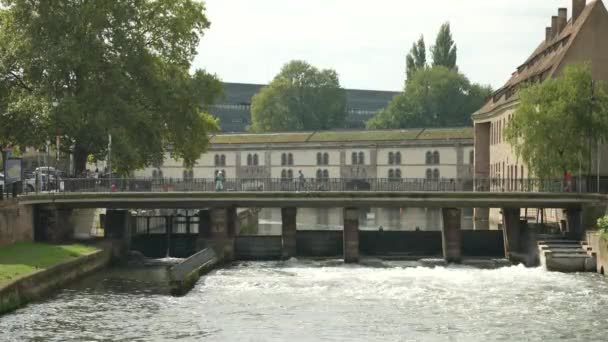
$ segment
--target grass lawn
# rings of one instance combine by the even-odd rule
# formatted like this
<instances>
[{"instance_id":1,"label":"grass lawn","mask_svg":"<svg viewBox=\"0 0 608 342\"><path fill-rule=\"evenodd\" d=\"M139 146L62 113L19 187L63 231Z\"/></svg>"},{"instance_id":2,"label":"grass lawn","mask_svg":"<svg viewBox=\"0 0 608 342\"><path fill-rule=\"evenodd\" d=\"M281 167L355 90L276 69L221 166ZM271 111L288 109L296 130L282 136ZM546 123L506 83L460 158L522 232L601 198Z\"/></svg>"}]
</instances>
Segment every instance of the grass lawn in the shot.
<instances>
[{"instance_id":1,"label":"grass lawn","mask_svg":"<svg viewBox=\"0 0 608 342\"><path fill-rule=\"evenodd\" d=\"M62 262L72 260L78 257L95 252L96 248L78 244L66 245L55 245L40 243L27 242L23 243L18 243L6 246L0 247L0 286L20 276L34 272L40 269L44 269Z\"/></svg>"}]
</instances>

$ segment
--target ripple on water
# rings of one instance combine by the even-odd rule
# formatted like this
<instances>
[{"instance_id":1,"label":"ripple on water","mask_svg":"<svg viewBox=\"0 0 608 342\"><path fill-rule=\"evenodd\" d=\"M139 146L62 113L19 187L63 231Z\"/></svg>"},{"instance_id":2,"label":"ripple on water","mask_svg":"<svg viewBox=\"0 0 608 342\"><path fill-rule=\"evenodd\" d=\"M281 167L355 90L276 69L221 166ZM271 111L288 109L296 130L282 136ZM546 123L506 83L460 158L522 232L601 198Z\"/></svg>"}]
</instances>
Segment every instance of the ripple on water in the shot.
<instances>
[{"instance_id":1,"label":"ripple on water","mask_svg":"<svg viewBox=\"0 0 608 342\"><path fill-rule=\"evenodd\" d=\"M107 271L61 292L51 300L31 305L0 319L1 341L162 341L169 340L192 341L316 341L320 340L381 341L558 341L606 341L608 334L608 285L601 276L590 274L561 274L517 266L491 270L481 270L468 267L403 267L409 263L390 262L374 267L354 265L339 265L334 261L322 262L290 260L286 262L243 263L213 272L199 281L193 291L183 298L170 297L157 288L162 288L143 272L136 277L131 271Z\"/></svg>"}]
</instances>

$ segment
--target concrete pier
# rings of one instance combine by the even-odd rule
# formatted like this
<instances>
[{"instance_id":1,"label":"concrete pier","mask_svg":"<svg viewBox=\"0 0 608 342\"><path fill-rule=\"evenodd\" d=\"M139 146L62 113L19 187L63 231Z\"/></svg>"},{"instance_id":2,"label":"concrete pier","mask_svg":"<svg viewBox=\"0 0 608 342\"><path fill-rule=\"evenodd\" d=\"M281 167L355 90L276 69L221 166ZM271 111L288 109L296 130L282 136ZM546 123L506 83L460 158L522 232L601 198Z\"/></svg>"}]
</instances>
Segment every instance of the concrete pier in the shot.
<instances>
[{"instance_id":1,"label":"concrete pier","mask_svg":"<svg viewBox=\"0 0 608 342\"><path fill-rule=\"evenodd\" d=\"M513 254L521 252L520 245L521 224L520 217L520 208L502 208L503 223L502 227L503 231L505 254L505 258L506 257L512 260Z\"/></svg>"},{"instance_id":2,"label":"concrete pier","mask_svg":"<svg viewBox=\"0 0 608 342\"><path fill-rule=\"evenodd\" d=\"M572 238L578 239L582 239L584 234L583 230L582 223L581 209L565 209L567 220L568 231Z\"/></svg>"},{"instance_id":3,"label":"concrete pier","mask_svg":"<svg viewBox=\"0 0 608 342\"><path fill-rule=\"evenodd\" d=\"M442 208L443 224L442 234L443 254L445 261L453 263L461 263L462 247L461 218L461 210L457 208Z\"/></svg>"},{"instance_id":4,"label":"concrete pier","mask_svg":"<svg viewBox=\"0 0 608 342\"><path fill-rule=\"evenodd\" d=\"M344 263L355 263L359 261L359 210L356 208L345 208L343 218L344 218L343 241Z\"/></svg>"},{"instance_id":5,"label":"concrete pier","mask_svg":"<svg viewBox=\"0 0 608 342\"><path fill-rule=\"evenodd\" d=\"M287 208L281 208L282 224L282 256L287 259L296 255L296 235L297 227L296 222L297 212L297 208L293 207Z\"/></svg>"},{"instance_id":6,"label":"concrete pier","mask_svg":"<svg viewBox=\"0 0 608 342\"><path fill-rule=\"evenodd\" d=\"M237 221L236 212L236 208L213 208L211 211L211 221L210 240L207 241L206 245L210 245L215 248L219 258L225 260L234 260L234 233L236 228L235 225Z\"/></svg>"}]
</instances>

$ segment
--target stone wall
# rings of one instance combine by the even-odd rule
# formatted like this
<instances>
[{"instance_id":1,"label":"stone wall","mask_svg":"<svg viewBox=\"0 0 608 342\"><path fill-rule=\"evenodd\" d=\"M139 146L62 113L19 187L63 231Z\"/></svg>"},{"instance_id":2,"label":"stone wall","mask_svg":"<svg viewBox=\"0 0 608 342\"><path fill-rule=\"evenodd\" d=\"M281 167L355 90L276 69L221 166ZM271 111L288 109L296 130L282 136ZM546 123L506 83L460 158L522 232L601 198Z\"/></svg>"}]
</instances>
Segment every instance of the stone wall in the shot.
<instances>
[{"instance_id":1,"label":"stone wall","mask_svg":"<svg viewBox=\"0 0 608 342\"><path fill-rule=\"evenodd\" d=\"M596 258L597 272L604 275L608 275L608 238L604 237L597 231L587 231L587 241L588 245L592 248L592 251L596 254Z\"/></svg>"},{"instance_id":2,"label":"stone wall","mask_svg":"<svg viewBox=\"0 0 608 342\"><path fill-rule=\"evenodd\" d=\"M0 246L25 241L33 241L34 235L34 213L33 206L27 205L20 205L15 201L0 201Z\"/></svg>"}]
</instances>

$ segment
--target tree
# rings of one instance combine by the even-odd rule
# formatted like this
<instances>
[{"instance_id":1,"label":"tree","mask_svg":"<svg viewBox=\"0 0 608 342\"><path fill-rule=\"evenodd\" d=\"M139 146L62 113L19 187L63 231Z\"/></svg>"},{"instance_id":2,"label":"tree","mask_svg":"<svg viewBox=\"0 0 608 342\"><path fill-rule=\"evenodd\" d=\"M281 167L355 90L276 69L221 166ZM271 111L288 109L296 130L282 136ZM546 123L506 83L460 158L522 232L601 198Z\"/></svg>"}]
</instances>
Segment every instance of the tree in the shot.
<instances>
[{"instance_id":1,"label":"tree","mask_svg":"<svg viewBox=\"0 0 608 342\"><path fill-rule=\"evenodd\" d=\"M417 71L406 85L404 93L396 96L387 107L379 112L367 123L367 127L371 129L427 127L444 127L467 126L471 124L470 114L482 106L485 100L491 93L491 87L471 84L467 78L455 70L451 70L443 66L436 66Z\"/></svg>"},{"instance_id":2,"label":"tree","mask_svg":"<svg viewBox=\"0 0 608 342\"><path fill-rule=\"evenodd\" d=\"M415 72L426 67L426 49L423 36L421 36L419 40L414 43L410 51L406 57L406 81L411 80Z\"/></svg>"},{"instance_id":3,"label":"tree","mask_svg":"<svg viewBox=\"0 0 608 342\"><path fill-rule=\"evenodd\" d=\"M534 84L522 89L518 92L520 103L506 127L505 137L514 150L517 156L525 162L531 174L544 179L558 177L566 171L578 170L580 166L585 164L593 145L599 141L605 141L608 136L608 97L605 84L597 83L593 86L591 68L589 64L568 65L559 78L552 78L540 83Z\"/></svg>"},{"instance_id":4,"label":"tree","mask_svg":"<svg viewBox=\"0 0 608 342\"><path fill-rule=\"evenodd\" d=\"M255 132L282 131L315 130L333 129L343 127L346 116L346 98L345 91L341 88L337 73L333 70L320 70L303 61L293 61L286 64L272 82L253 97L251 110L252 120L251 130Z\"/></svg>"},{"instance_id":5,"label":"tree","mask_svg":"<svg viewBox=\"0 0 608 342\"><path fill-rule=\"evenodd\" d=\"M113 138L112 162L116 171L126 174L135 169L161 162L165 151L170 150L173 157L183 158L186 165L192 165L207 146L206 132L217 129L215 119L201 111L221 93L221 84L216 77L200 70L191 75L188 71L202 34L209 26L202 3L194 0L106 1L65 0L60 2L15 0L3 0L0 12L0 80L11 95L5 98L5 108L23 108L19 112L21 121L43 129L38 137L54 140L55 136L61 136L64 152L73 141L76 173L83 172L89 155L97 159L106 158L109 133ZM19 144L31 143L20 134L12 138ZM19 122L15 120L6 130L18 132Z\"/></svg>"},{"instance_id":6,"label":"tree","mask_svg":"<svg viewBox=\"0 0 608 342\"><path fill-rule=\"evenodd\" d=\"M456 69L457 67L456 63L457 59L457 48L453 40L449 23L444 23L441 27L436 39L435 45L431 48L433 59L433 66L444 66L450 69Z\"/></svg>"}]
</instances>

